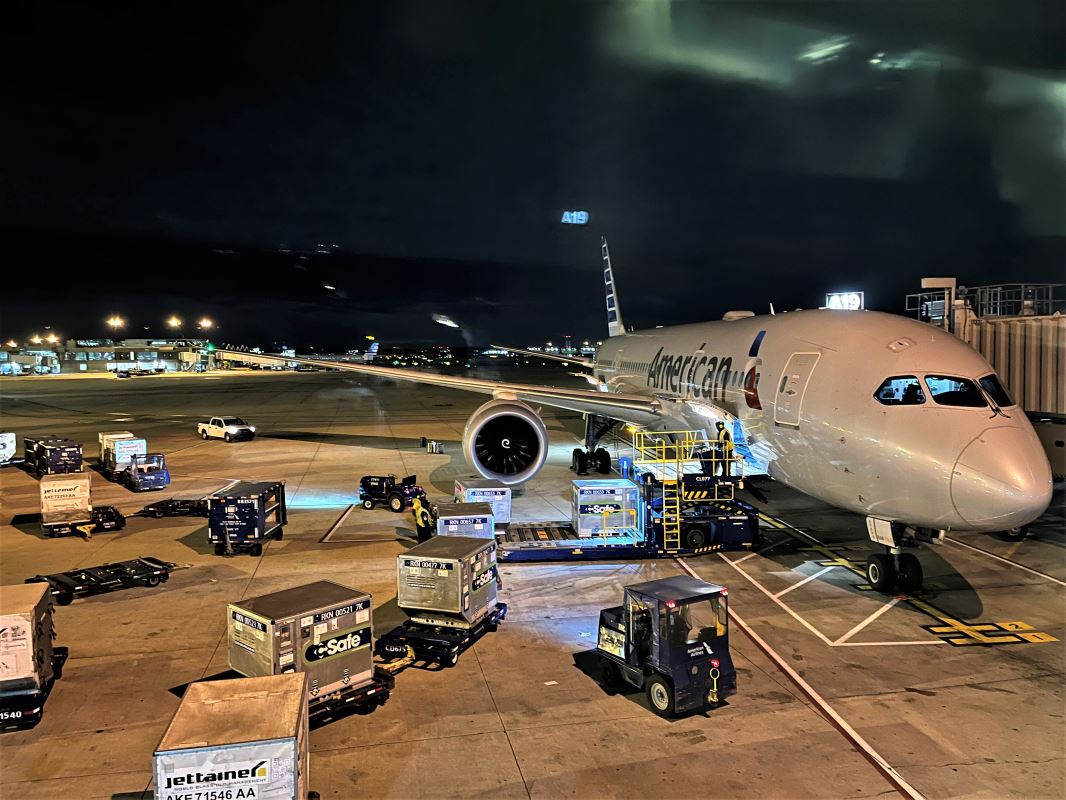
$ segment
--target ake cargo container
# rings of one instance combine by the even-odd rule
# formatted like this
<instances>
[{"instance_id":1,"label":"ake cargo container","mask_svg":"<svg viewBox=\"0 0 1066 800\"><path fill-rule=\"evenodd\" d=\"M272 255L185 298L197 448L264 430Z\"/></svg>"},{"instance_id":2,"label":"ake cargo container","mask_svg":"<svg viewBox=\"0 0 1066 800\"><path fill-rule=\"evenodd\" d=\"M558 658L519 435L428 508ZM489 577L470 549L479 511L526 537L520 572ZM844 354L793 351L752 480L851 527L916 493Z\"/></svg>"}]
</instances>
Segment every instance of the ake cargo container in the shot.
<instances>
[{"instance_id":1,"label":"ake cargo container","mask_svg":"<svg viewBox=\"0 0 1066 800\"><path fill-rule=\"evenodd\" d=\"M258 800L305 800L309 795L309 767L307 678L303 673L191 683L154 753L155 799L160 800L233 800L251 798Z\"/></svg>"},{"instance_id":2,"label":"ake cargo container","mask_svg":"<svg viewBox=\"0 0 1066 800\"><path fill-rule=\"evenodd\" d=\"M466 536L482 538L494 538L494 519L491 507L486 503L455 503L453 504L441 504L436 507L437 520L436 525L436 531L437 535L456 536Z\"/></svg>"},{"instance_id":3,"label":"ake cargo container","mask_svg":"<svg viewBox=\"0 0 1066 800\"><path fill-rule=\"evenodd\" d=\"M0 587L0 728L15 727L30 727L40 720L46 698L55 680L61 677L62 664L66 657L66 648L54 648L55 631L52 614L53 608L51 593L47 584L34 583Z\"/></svg>"},{"instance_id":4,"label":"ake cargo container","mask_svg":"<svg viewBox=\"0 0 1066 800\"><path fill-rule=\"evenodd\" d=\"M495 524L501 524L505 525L511 523L511 511L512 489L498 480L488 479L461 478L455 480L454 489L454 498L456 503L488 503L491 507Z\"/></svg>"},{"instance_id":5,"label":"ake cargo container","mask_svg":"<svg viewBox=\"0 0 1066 800\"><path fill-rule=\"evenodd\" d=\"M343 689L358 688L372 682L374 672L372 650L372 599L369 594L328 581L318 582L228 604L229 667L248 677L300 671L308 673L308 695L313 698Z\"/></svg>"},{"instance_id":6,"label":"ake cargo container","mask_svg":"<svg viewBox=\"0 0 1066 800\"><path fill-rule=\"evenodd\" d=\"M497 607L498 586L495 539L452 536L437 536L404 552L397 557L397 604L415 621L422 624L464 628L474 625Z\"/></svg>"},{"instance_id":7,"label":"ake cargo container","mask_svg":"<svg viewBox=\"0 0 1066 800\"><path fill-rule=\"evenodd\" d=\"M47 437L27 437L24 442L25 465L28 469L38 476L81 472L83 467L83 457L81 444L68 439L52 436Z\"/></svg>"}]
</instances>

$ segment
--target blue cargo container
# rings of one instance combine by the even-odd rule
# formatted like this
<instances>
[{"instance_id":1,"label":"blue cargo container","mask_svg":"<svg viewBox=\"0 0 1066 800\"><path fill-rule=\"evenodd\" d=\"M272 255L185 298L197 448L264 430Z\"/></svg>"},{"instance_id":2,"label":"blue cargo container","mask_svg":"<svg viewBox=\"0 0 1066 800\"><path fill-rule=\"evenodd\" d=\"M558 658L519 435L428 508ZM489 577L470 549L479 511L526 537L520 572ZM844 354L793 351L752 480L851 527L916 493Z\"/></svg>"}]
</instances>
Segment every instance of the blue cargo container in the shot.
<instances>
[{"instance_id":1,"label":"blue cargo container","mask_svg":"<svg viewBox=\"0 0 1066 800\"><path fill-rule=\"evenodd\" d=\"M241 482L213 494L209 499L209 511L208 540L213 544L215 555L223 555L246 551L255 556L261 555L263 542L270 539L281 539L287 519L284 482Z\"/></svg>"}]
</instances>

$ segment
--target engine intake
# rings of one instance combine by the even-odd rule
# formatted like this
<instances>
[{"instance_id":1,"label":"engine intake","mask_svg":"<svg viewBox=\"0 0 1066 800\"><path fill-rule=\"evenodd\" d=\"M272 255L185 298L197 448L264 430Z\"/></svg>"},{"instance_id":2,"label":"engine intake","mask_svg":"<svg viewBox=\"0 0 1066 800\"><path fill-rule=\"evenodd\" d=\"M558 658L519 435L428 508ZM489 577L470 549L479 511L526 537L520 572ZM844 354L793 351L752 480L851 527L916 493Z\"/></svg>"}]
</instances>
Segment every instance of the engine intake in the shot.
<instances>
[{"instance_id":1,"label":"engine intake","mask_svg":"<svg viewBox=\"0 0 1066 800\"><path fill-rule=\"evenodd\" d=\"M468 421L463 435L463 451L468 464L484 477L498 480L509 485L521 484L531 478L543 467L548 451L548 437L543 421L528 405L516 400L493 400L477 410Z\"/></svg>"}]
</instances>

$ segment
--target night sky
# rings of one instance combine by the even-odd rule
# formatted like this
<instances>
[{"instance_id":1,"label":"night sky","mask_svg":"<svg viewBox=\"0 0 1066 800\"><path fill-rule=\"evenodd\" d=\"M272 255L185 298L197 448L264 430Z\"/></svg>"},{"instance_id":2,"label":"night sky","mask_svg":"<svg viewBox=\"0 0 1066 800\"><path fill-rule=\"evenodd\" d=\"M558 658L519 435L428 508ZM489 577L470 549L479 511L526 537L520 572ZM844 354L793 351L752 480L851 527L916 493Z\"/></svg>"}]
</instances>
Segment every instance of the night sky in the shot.
<instances>
[{"instance_id":1,"label":"night sky","mask_svg":"<svg viewBox=\"0 0 1066 800\"><path fill-rule=\"evenodd\" d=\"M1066 280L1066 3L1011 0L812 2L450 2L381 3L27 3L5 14L5 119L0 129L0 221L3 237L0 336L20 339L48 325L66 336L100 336L112 312L130 320L126 333L161 336L166 315L214 317L225 342L351 348L370 332L384 340L529 344L549 337L605 335L598 243L608 235L626 323L640 327L717 318L729 308L817 307L828 289L864 289L869 307L896 311L924 274L957 275L962 283ZM559 224L565 209L589 210L587 227ZM431 314L446 313L465 327L460 333L432 323Z\"/></svg>"}]
</instances>

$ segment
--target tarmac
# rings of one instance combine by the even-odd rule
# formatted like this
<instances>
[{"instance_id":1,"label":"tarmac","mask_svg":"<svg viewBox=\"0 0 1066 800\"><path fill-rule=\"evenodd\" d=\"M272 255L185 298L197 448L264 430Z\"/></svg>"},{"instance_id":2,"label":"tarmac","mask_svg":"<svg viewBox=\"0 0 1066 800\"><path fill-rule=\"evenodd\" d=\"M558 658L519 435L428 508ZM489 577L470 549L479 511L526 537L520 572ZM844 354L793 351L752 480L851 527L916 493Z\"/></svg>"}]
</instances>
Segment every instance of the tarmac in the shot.
<instances>
[{"instance_id":1,"label":"tarmac","mask_svg":"<svg viewBox=\"0 0 1066 800\"><path fill-rule=\"evenodd\" d=\"M1066 794L1064 490L1059 484L1052 507L1025 541L1011 544L988 535L952 534L944 545L920 551L927 583L917 595L885 597L866 588L861 566L871 548L861 519L767 481L761 551L617 563L512 564L501 568L508 619L447 670L406 669L385 707L311 731L310 787L326 798L544 797L609 798L926 796L1059 798ZM93 465L98 431L130 429L166 455L174 481L166 491L139 495L93 474L93 503L116 505L128 514L162 497L201 497L239 480L285 480L290 516L283 541L268 543L262 556L214 557L203 518L130 518L125 531L48 540L38 530L38 481L17 467L0 469L0 583L149 554L181 565L166 584L78 600L56 611L57 643L69 647L71 656L36 729L0 734L0 798L151 798L152 754L180 701L172 689L226 671L226 603L324 578L373 593L379 634L403 619L395 604L395 556L414 543L412 517L352 506L361 474L416 474L433 500L450 498L455 477L471 475L458 447L467 418L486 397L338 373L229 373L173 377L0 379L3 431L54 433L81 441ZM619 602L623 585L685 571L728 587L739 692L721 707L669 721L654 716L641 695L609 694L590 676L598 611ZM513 498L516 520L569 519L570 455L582 422L576 415L543 409L552 444L548 465ZM195 421L216 414L238 414L258 427L256 440L231 444L197 439ZM566 381L565 373L526 370L511 377L536 382ZM429 454L419 445L422 436L444 442L444 455Z\"/></svg>"}]
</instances>

